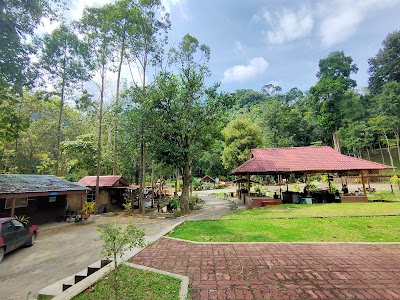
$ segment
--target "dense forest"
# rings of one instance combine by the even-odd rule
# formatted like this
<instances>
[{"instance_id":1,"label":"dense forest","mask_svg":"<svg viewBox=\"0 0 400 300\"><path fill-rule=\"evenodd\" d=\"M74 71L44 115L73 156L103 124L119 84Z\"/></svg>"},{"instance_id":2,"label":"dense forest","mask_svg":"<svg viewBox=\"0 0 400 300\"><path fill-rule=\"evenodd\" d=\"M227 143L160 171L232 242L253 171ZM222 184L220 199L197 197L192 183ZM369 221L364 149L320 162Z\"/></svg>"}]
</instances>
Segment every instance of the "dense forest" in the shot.
<instances>
[{"instance_id":1,"label":"dense forest","mask_svg":"<svg viewBox=\"0 0 400 300\"><path fill-rule=\"evenodd\" d=\"M389 33L377 54L369 59L369 87L360 90L351 76L359 70L353 59L342 51L336 51L320 60L315 85L305 92L295 87L284 93L279 86L267 84L258 90L239 89L232 93L220 91L218 83L207 85L205 80L210 74L208 63L213 50L187 33L176 47L169 47L167 41L171 23L159 0L119 0L101 7L86 8L81 19L71 22L64 19L62 3L55 0L33 0L29 1L5 1L0 13L2 42L0 48L0 173L52 174L76 181L84 176L118 174L142 187L153 178L167 178L178 175L183 177L183 196L187 196L193 176L227 176L231 169L248 159L250 149L258 147L281 147L315 145L328 145L345 154L369 159L372 150L389 159L383 163L396 166L400 158L399 126L400 122L400 31ZM35 30L44 16L62 22L51 34L35 35ZM130 81L123 77L123 73L132 75Z\"/></svg>"}]
</instances>

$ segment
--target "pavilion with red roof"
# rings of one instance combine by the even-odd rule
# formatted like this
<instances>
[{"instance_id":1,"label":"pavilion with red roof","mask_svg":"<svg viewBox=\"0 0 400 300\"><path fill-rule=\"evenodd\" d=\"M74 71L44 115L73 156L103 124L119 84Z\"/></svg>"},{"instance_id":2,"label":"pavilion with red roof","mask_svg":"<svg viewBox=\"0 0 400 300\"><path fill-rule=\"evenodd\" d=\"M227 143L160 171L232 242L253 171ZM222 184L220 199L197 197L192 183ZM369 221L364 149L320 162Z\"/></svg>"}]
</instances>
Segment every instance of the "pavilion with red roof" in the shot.
<instances>
[{"instance_id":1,"label":"pavilion with red roof","mask_svg":"<svg viewBox=\"0 0 400 300\"><path fill-rule=\"evenodd\" d=\"M232 174L246 176L250 187L250 175L286 175L294 173L300 175L305 175L319 173L338 173L353 172L361 175L361 179L363 186L364 194L366 194L365 182L364 177L368 172L391 168L390 166L341 154L328 146L307 146L305 147L271 148L255 149L251 150L251 158L231 172Z\"/></svg>"}]
</instances>

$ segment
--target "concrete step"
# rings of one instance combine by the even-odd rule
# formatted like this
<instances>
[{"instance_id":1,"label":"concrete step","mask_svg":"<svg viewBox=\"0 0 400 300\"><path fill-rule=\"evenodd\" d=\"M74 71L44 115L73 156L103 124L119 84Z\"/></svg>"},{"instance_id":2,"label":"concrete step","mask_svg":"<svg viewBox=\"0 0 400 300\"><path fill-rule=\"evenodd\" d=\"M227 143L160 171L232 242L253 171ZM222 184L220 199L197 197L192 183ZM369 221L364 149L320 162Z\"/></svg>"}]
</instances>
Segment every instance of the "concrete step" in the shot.
<instances>
[{"instance_id":1,"label":"concrete step","mask_svg":"<svg viewBox=\"0 0 400 300\"><path fill-rule=\"evenodd\" d=\"M86 278L90 276L95 276L96 272L108 265L113 261L111 260L103 259L96 262L89 266L85 269L73 275L63 279L47 287L40 290L39 295L54 297L60 294Z\"/></svg>"}]
</instances>

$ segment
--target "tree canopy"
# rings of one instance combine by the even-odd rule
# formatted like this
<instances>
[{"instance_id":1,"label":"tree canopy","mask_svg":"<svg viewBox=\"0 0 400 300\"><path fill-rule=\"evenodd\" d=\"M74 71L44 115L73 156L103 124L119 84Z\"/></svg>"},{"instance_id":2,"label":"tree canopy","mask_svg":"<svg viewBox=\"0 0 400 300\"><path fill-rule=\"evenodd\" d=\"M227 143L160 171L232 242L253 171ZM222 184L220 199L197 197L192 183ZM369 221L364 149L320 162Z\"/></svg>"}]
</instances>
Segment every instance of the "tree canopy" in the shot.
<instances>
[{"instance_id":1,"label":"tree canopy","mask_svg":"<svg viewBox=\"0 0 400 300\"><path fill-rule=\"evenodd\" d=\"M383 46L378 52L376 56L371 58L368 60L370 77L369 78L369 86L370 92L374 94L380 91L386 83L393 81L400 83L400 67L399 69L400 61L400 31L395 31L390 33L383 42Z\"/></svg>"}]
</instances>

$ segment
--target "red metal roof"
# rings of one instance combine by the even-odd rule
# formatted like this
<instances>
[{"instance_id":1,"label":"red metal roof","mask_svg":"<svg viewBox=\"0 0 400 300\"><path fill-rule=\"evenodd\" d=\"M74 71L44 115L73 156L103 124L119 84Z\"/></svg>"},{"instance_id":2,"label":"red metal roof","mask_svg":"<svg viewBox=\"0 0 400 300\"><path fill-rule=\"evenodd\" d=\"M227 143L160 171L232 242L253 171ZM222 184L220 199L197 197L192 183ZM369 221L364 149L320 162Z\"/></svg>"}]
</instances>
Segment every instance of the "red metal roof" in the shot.
<instances>
[{"instance_id":1,"label":"red metal roof","mask_svg":"<svg viewBox=\"0 0 400 300\"><path fill-rule=\"evenodd\" d=\"M253 157L232 171L233 174L262 173L280 173L303 172L309 171L314 172L362 170L371 170L388 169L392 167L386 165L341 154L328 146L310 146L306 147L273 148L257 149L250 150Z\"/></svg>"},{"instance_id":2,"label":"red metal roof","mask_svg":"<svg viewBox=\"0 0 400 300\"><path fill-rule=\"evenodd\" d=\"M208 182L215 182L215 181L211 176L207 175L205 176L201 179L201 181Z\"/></svg>"},{"instance_id":3,"label":"red metal roof","mask_svg":"<svg viewBox=\"0 0 400 300\"><path fill-rule=\"evenodd\" d=\"M117 175L114 175L110 176L99 176L99 186L102 187L114 187L123 186L127 186L130 184L121 176ZM77 183L82 186L93 187L97 186L96 185L96 176L86 176L78 181Z\"/></svg>"}]
</instances>

